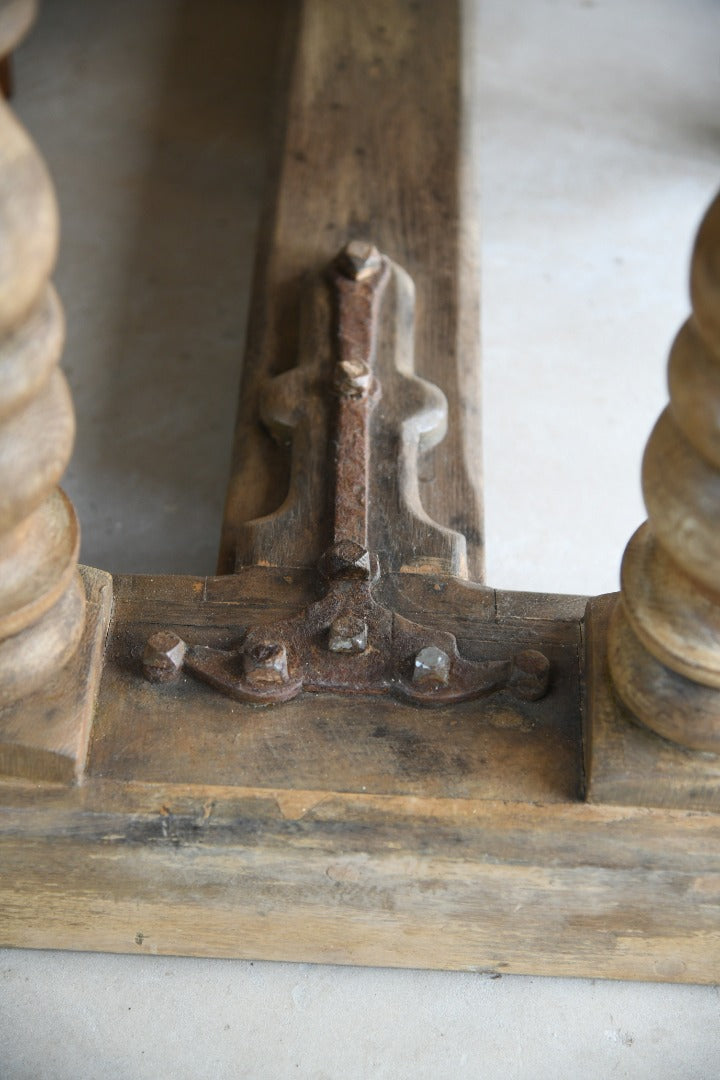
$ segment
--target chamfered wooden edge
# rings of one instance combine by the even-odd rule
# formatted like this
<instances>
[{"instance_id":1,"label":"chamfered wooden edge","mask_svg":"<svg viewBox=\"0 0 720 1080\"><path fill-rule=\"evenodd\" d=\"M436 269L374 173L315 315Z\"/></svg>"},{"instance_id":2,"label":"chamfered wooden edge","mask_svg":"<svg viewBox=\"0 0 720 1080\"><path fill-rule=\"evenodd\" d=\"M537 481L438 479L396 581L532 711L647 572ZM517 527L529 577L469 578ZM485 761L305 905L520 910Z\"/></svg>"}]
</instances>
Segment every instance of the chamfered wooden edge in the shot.
<instances>
[{"instance_id":1,"label":"chamfered wooden edge","mask_svg":"<svg viewBox=\"0 0 720 1080\"><path fill-rule=\"evenodd\" d=\"M589 801L637 806L674 807L720 811L720 756L687 749L669 741L640 724L622 702L614 690L607 662L607 639L610 617L619 594L611 594L591 599L586 612L585 735L586 794Z\"/></svg>"},{"instance_id":2,"label":"chamfered wooden edge","mask_svg":"<svg viewBox=\"0 0 720 1080\"><path fill-rule=\"evenodd\" d=\"M85 763L97 692L102 668L105 640L111 617L113 589L111 574L82 566L79 570L86 597L86 622L80 644L70 661L33 695L0 709L0 784L3 776L20 777L30 780L69 783L81 778Z\"/></svg>"}]
</instances>

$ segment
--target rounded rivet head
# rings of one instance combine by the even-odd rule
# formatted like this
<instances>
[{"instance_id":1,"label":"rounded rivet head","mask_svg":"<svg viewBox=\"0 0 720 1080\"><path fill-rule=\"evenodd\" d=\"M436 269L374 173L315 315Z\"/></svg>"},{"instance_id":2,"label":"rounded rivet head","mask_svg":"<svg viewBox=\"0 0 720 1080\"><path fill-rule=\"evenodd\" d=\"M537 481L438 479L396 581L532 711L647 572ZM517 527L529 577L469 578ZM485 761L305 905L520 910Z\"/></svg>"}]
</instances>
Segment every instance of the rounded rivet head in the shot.
<instances>
[{"instance_id":1,"label":"rounded rivet head","mask_svg":"<svg viewBox=\"0 0 720 1080\"><path fill-rule=\"evenodd\" d=\"M173 631L161 630L152 635L148 640L143 655L143 669L145 677L152 682L161 683L173 681L179 674L182 668L187 647L184 641Z\"/></svg>"},{"instance_id":2,"label":"rounded rivet head","mask_svg":"<svg viewBox=\"0 0 720 1080\"><path fill-rule=\"evenodd\" d=\"M548 688L550 664L546 656L537 650L524 650L514 656L508 686L515 695L524 700L536 700L544 696Z\"/></svg>"},{"instance_id":3,"label":"rounded rivet head","mask_svg":"<svg viewBox=\"0 0 720 1080\"><path fill-rule=\"evenodd\" d=\"M285 683L289 679L286 646L280 643L272 642L261 642L252 644L242 653L245 675L249 682L264 685Z\"/></svg>"},{"instance_id":4,"label":"rounded rivet head","mask_svg":"<svg viewBox=\"0 0 720 1080\"><path fill-rule=\"evenodd\" d=\"M425 647L418 652L414 659L412 680L415 685L422 687L446 686L449 680L450 668L450 658L443 650L433 645Z\"/></svg>"},{"instance_id":5,"label":"rounded rivet head","mask_svg":"<svg viewBox=\"0 0 720 1080\"><path fill-rule=\"evenodd\" d=\"M338 257L338 265L342 273L347 277L357 281L363 280L375 273L381 266L382 258L378 250L372 243L361 240L353 240L348 243Z\"/></svg>"}]
</instances>

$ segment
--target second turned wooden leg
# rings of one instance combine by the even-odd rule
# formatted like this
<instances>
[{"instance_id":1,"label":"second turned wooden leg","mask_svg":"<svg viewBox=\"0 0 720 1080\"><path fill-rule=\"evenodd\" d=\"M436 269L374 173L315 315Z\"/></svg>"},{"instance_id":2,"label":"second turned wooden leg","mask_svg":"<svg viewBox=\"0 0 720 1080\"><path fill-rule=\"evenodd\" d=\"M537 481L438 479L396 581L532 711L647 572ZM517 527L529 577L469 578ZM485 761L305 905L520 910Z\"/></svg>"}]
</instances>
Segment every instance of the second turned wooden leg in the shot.
<instances>
[{"instance_id":1,"label":"second turned wooden leg","mask_svg":"<svg viewBox=\"0 0 720 1080\"><path fill-rule=\"evenodd\" d=\"M643 462L642 485L649 518L631 539L622 560L621 595L592 599L586 616L587 648L585 751L587 796L591 801L718 810L720 799L720 194L710 207L699 230L691 261L692 313L672 345L668 370L670 401L649 438Z\"/></svg>"},{"instance_id":2,"label":"second turned wooden leg","mask_svg":"<svg viewBox=\"0 0 720 1080\"><path fill-rule=\"evenodd\" d=\"M650 520L631 539L622 563L622 595L613 615L608 643L611 673L619 695L637 718L657 733L686 747L704 751L720 752L720 199L718 195L701 224L692 258L691 285L693 313L677 335L669 360L670 404L658 421L648 443L643 464L643 491Z\"/></svg>"}]
</instances>

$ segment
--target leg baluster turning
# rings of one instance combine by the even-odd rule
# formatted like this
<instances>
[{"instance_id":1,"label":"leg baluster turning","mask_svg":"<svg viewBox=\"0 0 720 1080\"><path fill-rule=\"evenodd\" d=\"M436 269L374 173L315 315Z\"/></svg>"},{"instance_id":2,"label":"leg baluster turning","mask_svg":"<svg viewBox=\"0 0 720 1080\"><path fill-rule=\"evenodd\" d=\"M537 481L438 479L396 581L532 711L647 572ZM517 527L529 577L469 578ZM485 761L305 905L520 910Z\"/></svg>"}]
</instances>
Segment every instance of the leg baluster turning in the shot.
<instances>
[{"instance_id":1,"label":"leg baluster turning","mask_svg":"<svg viewBox=\"0 0 720 1080\"><path fill-rule=\"evenodd\" d=\"M691 277L692 315L681 329L671 350L668 372L670 403L653 430L646 449L642 473L643 491L649 518L629 542L622 563L622 596L613 612L607 654L616 691L637 719L659 734L686 747L703 751L720 752L720 196L716 198L701 225L692 258Z\"/></svg>"}]
</instances>

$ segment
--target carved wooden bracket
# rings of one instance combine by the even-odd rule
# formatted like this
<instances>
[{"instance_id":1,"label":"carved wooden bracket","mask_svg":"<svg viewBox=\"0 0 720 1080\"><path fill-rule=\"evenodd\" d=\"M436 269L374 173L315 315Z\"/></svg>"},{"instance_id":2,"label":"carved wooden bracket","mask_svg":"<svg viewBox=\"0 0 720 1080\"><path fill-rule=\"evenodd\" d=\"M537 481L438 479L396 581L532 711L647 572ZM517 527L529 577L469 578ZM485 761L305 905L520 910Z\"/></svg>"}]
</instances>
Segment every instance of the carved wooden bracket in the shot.
<instances>
[{"instance_id":1,"label":"carved wooden bracket","mask_svg":"<svg viewBox=\"0 0 720 1080\"><path fill-rule=\"evenodd\" d=\"M249 627L236 648L225 650L186 643L174 632L162 629L150 638L144 656L144 673L151 682L169 682L184 669L235 699L256 704L284 703L305 691L379 694L388 690L419 704L447 704L467 700L507 688L528 701L542 697L548 686L549 661L539 650L524 650L506 659L481 662L461 658L454 634L412 623L375 600L372 592L383 565L396 563L395 553L372 550L374 471L384 474L386 488L394 489L414 528L413 545L421 545L423 560L444 551L453 563L462 538L433 523L423 512L417 494L417 456L422 444L445 434L446 403L441 390L407 370L403 375L411 391L404 403L395 402L383 421L398 448L396 461L376 460L371 419L385 387L377 368L382 308L388 306L393 324L402 316L401 329L393 339L392 366L397 369L397 353L412 356L413 290L411 279L371 244L353 240L333 262L328 275L334 303L332 326L336 343L325 369L309 363L271 381L263 398L263 420L279 439L293 438L310 410L327 422L313 424L294 447L293 473L304 477L313 471L326 480L331 503L331 542L320 560L319 571L325 594L296 617L265 627ZM319 482L310 490L292 491L287 503L319 509L328 499ZM275 533L282 518L296 515L284 508L269 521ZM311 466L322 458L320 448L326 448L326 467L321 474ZM322 528L322 513L310 527Z\"/></svg>"}]
</instances>

